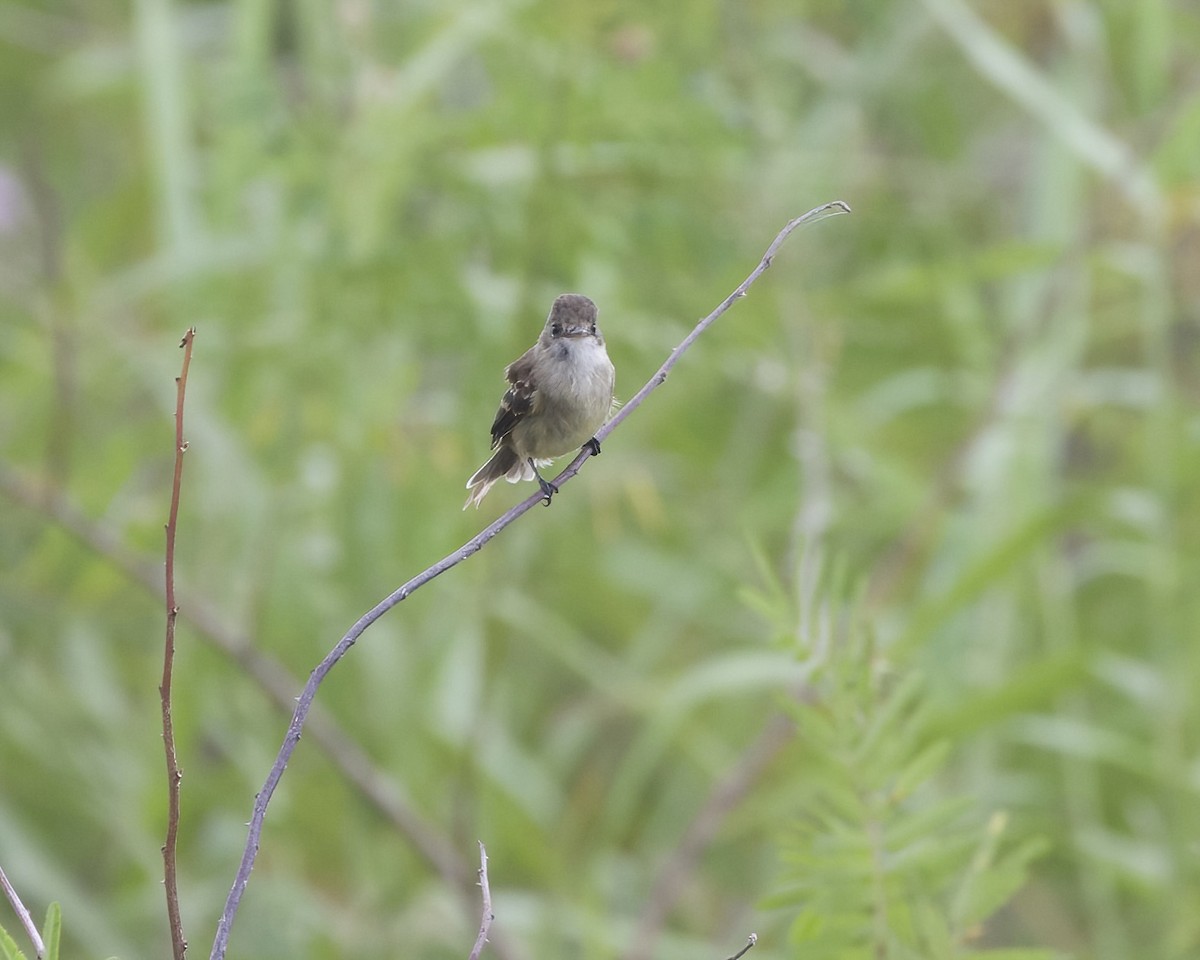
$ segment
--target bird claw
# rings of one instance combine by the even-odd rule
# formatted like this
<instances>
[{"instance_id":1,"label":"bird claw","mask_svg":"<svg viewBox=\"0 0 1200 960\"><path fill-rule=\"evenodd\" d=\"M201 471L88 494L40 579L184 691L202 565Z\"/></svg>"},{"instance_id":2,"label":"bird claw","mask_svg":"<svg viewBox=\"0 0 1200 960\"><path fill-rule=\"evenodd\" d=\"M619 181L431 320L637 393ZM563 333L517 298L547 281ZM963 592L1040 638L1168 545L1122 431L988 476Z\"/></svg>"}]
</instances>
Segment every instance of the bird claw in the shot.
<instances>
[{"instance_id":1,"label":"bird claw","mask_svg":"<svg viewBox=\"0 0 1200 960\"><path fill-rule=\"evenodd\" d=\"M544 498L543 505L548 506L551 504L552 498L558 491L558 487L554 484L546 480L539 475L538 478L540 487Z\"/></svg>"},{"instance_id":2,"label":"bird claw","mask_svg":"<svg viewBox=\"0 0 1200 960\"><path fill-rule=\"evenodd\" d=\"M592 456L599 456L601 452L601 447L599 441L594 437L592 437L581 446L590 450Z\"/></svg>"}]
</instances>

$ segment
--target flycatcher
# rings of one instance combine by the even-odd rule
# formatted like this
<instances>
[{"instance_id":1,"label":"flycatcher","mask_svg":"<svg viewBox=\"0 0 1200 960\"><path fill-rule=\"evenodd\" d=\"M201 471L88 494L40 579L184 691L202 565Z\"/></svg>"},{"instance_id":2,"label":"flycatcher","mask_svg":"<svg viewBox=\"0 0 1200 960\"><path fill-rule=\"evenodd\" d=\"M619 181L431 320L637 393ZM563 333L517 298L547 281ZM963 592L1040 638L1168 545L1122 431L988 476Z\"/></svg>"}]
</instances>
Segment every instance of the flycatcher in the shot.
<instances>
[{"instance_id":1,"label":"flycatcher","mask_svg":"<svg viewBox=\"0 0 1200 960\"><path fill-rule=\"evenodd\" d=\"M493 456L466 481L470 493L463 508L479 503L501 477L512 483L537 478L548 505L557 488L541 476L538 469L578 447L590 445L595 455L601 451L594 435L607 418L613 405L615 373L597 323L597 308L588 297L572 293L556 297L538 342L504 370L509 384L491 428Z\"/></svg>"}]
</instances>

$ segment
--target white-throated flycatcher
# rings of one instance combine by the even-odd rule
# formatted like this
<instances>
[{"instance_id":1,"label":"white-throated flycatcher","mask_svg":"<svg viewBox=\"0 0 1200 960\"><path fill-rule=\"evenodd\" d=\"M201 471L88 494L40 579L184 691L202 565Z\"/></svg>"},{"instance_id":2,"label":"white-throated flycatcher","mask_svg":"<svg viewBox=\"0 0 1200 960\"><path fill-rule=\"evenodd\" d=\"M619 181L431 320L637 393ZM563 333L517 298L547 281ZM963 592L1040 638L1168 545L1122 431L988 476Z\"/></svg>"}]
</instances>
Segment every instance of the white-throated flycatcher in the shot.
<instances>
[{"instance_id":1,"label":"white-throated flycatcher","mask_svg":"<svg viewBox=\"0 0 1200 960\"><path fill-rule=\"evenodd\" d=\"M474 503L477 507L494 483L503 477L510 482L537 479L548 504L556 488L542 477L537 469L583 445L592 445L594 454L601 452L593 434L605 422L613 404L615 373L597 323L597 308L589 298L573 293L556 297L538 342L504 370L509 384L491 428L493 456L471 476L466 485L470 491L464 509Z\"/></svg>"}]
</instances>

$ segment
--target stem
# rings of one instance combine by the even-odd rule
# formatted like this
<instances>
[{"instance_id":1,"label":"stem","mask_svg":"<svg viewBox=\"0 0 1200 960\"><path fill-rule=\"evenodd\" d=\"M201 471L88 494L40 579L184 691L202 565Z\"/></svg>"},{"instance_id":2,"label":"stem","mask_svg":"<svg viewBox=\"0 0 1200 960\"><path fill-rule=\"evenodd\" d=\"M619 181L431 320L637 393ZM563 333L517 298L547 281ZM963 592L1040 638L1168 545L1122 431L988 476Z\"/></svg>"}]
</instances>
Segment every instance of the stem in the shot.
<instances>
[{"instance_id":1,"label":"stem","mask_svg":"<svg viewBox=\"0 0 1200 960\"><path fill-rule=\"evenodd\" d=\"M187 947L180 914L177 879L177 843L180 814L180 785L182 774L178 765L173 728L171 697L173 664L175 648L175 625L179 610L175 599L174 558L184 456L188 446L183 434L183 415L187 376L196 332L194 326L185 333L180 345L185 350L181 374L176 380L177 394L175 413L175 455L173 485L166 534L165 579L166 629L162 680L159 687L168 783L168 822L165 842L162 848L164 864L164 884L174 960L184 960Z\"/></svg>"},{"instance_id":2,"label":"stem","mask_svg":"<svg viewBox=\"0 0 1200 960\"><path fill-rule=\"evenodd\" d=\"M229 934L258 852L266 810L299 740L318 688L330 671L372 624L418 589L476 553L506 527L544 500L540 490L512 508L461 547L405 583L362 616L313 670L300 695L285 737L263 787L255 798L243 855L218 926L209 960L224 960ZM597 443L604 440L665 380L669 372L695 340L737 300L746 295L746 291L771 264L776 252L791 233L800 226L851 210L847 204L839 200L822 205L788 222L775 238L753 271L715 310L702 320L674 350L652 378L596 434ZM558 487L572 479L592 452L588 444L553 482Z\"/></svg>"}]
</instances>

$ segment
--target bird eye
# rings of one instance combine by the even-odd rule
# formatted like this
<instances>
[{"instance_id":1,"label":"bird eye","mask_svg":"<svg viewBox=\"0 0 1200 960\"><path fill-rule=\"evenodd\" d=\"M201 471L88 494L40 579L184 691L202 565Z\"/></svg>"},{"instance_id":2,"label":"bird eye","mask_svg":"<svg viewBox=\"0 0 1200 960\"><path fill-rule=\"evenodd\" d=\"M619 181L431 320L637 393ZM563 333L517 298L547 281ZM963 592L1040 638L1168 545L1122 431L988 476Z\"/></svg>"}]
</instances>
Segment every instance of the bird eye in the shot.
<instances>
[{"instance_id":1,"label":"bird eye","mask_svg":"<svg viewBox=\"0 0 1200 960\"><path fill-rule=\"evenodd\" d=\"M557 337L561 336L562 332L562 327L560 323L556 322L551 325L551 330L552 336Z\"/></svg>"},{"instance_id":2,"label":"bird eye","mask_svg":"<svg viewBox=\"0 0 1200 960\"><path fill-rule=\"evenodd\" d=\"M595 336L597 332L597 327L595 323L591 323L590 330L591 335Z\"/></svg>"}]
</instances>

